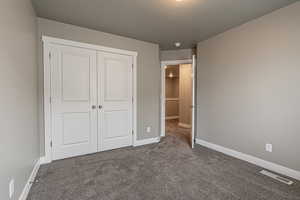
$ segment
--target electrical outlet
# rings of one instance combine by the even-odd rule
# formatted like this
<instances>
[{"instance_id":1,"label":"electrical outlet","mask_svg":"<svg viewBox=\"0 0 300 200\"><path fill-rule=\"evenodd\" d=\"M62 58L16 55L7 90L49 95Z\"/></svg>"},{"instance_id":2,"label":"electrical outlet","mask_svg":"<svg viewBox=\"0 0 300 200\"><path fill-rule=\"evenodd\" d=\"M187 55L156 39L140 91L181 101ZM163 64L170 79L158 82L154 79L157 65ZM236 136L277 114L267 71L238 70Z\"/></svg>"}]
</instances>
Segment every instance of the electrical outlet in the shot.
<instances>
[{"instance_id":1,"label":"electrical outlet","mask_svg":"<svg viewBox=\"0 0 300 200\"><path fill-rule=\"evenodd\" d=\"M151 127L149 125L146 129L146 132L149 133L151 132Z\"/></svg>"},{"instance_id":2,"label":"electrical outlet","mask_svg":"<svg viewBox=\"0 0 300 200\"><path fill-rule=\"evenodd\" d=\"M268 144L268 142L265 147L267 152L272 152L272 144Z\"/></svg>"},{"instance_id":3,"label":"electrical outlet","mask_svg":"<svg viewBox=\"0 0 300 200\"><path fill-rule=\"evenodd\" d=\"M14 179L11 179L9 183L9 197L11 200L14 194Z\"/></svg>"}]
</instances>

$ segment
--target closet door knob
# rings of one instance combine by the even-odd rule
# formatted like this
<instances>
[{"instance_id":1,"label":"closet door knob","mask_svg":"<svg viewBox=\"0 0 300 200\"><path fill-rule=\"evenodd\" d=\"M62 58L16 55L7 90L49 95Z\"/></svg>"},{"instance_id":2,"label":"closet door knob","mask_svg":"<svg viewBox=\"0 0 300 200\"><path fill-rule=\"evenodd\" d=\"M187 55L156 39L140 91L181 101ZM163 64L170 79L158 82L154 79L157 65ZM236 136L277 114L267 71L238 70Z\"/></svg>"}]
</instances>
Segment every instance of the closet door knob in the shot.
<instances>
[{"instance_id":1,"label":"closet door knob","mask_svg":"<svg viewBox=\"0 0 300 200\"><path fill-rule=\"evenodd\" d=\"M92 105L92 109L96 109L96 105Z\"/></svg>"},{"instance_id":2,"label":"closet door knob","mask_svg":"<svg viewBox=\"0 0 300 200\"><path fill-rule=\"evenodd\" d=\"M103 108L102 105L99 105L99 109L102 109Z\"/></svg>"}]
</instances>

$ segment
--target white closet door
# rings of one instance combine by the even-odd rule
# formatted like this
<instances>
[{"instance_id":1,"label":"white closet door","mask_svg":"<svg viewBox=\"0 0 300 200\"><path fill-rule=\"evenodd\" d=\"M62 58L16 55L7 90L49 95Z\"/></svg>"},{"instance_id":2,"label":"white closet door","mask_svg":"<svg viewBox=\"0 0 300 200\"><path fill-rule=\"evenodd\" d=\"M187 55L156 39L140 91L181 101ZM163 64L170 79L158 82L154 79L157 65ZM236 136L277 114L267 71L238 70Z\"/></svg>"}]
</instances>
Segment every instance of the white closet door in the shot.
<instances>
[{"instance_id":1,"label":"white closet door","mask_svg":"<svg viewBox=\"0 0 300 200\"><path fill-rule=\"evenodd\" d=\"M99 133L98 150L102 151L124 147L133 145L132 126L132 88L133 84L132 79L132 57L123 55L102 52L98 52L98 98L99 112L98 127Z\"/></svg>"},{"instance_id":2,"label":"white closet door","mask_svg":"<svg viewBox=\"0 0 300 200\"><path fill-rule=\"evenodd\" d=\"M65 46L53 45L51 49L51 56L50 63L52 69L51 78L52 114L52 139L53 145L52 150L52 154L54 160L92 153L97 151L97 76L96 51L87 50L85 49Z\"/></svg>"}]
</instances>

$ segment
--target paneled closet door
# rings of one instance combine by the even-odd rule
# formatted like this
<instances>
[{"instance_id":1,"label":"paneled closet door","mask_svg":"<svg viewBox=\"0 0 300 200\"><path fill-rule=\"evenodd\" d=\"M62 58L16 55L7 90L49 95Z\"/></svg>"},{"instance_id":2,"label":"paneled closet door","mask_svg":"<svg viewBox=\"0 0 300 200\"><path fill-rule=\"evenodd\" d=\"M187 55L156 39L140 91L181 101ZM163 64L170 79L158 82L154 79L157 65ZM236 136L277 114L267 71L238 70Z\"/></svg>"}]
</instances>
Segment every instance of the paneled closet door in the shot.
<instances>
[{"instance_id":1,"label":"paneled closet door","mask_svg":"<svg viewBox=\"0 0 300 200\"><path fill-rule=\"evenodd\" d=\"M54 160L97 152L97 76L96 51L88 50L87 49L56 45L51 46L51 57L50 61L51 67L51 72L52 120L52 142L53 140L52 154Z\"/></svg>"},{"instance_id":2,"label":"paneled closet door","mask_svg":"<svg viewBox=\"0 0 300 200\"><path fill-rule=\"evenodd\" d=\"M132 63L133 65L132 57L123 55L103 52L98 52L98 103L99 107L98 128L99 133L98 150L102 151L124 147L133 145L132 126L132 89L133 85L132 78Z\"/></svg>"}]
</instances>

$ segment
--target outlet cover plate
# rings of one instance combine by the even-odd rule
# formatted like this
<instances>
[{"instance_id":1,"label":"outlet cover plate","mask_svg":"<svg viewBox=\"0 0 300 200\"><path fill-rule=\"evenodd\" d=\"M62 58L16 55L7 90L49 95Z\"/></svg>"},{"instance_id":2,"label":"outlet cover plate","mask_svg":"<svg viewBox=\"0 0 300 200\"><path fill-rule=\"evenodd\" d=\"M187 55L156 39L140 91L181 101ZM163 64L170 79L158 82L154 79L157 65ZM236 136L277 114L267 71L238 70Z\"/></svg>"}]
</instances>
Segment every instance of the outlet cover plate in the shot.
<instances>
[{"instance_id":1,"label":"outlet cover plate","mask_svg":"<svg viewBox=\"0 0 300 200\"><path fill-rule=\"evenodd\" d=\"M151 132L151 127L149 125L146 129L146 132L149 133Z\"/></svg>"},{"instance_id":2,"label":"outlet cover plate","mask_svg":"<svg viewBox=\"0 0 300 200\"><path fill-rule=\"evenodd\" d=\"M272 152L272 144L267 143L266 146L266 151L268 152Z\"/></svg>"}]
</instances>

